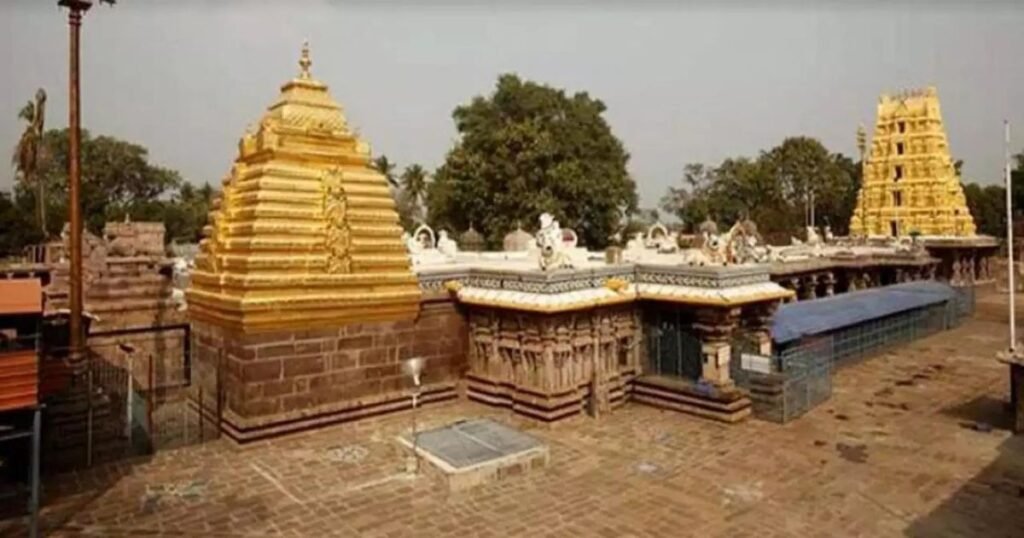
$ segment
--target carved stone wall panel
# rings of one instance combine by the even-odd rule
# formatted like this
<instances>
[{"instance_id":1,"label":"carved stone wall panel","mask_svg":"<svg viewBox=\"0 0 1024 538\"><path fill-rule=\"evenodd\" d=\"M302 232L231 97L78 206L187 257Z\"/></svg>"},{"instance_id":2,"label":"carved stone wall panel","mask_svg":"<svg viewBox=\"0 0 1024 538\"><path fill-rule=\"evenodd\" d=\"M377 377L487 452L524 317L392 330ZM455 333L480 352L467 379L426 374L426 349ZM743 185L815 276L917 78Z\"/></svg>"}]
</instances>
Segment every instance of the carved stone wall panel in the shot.
<instances>
[{"instance_id":1,"label":"carved stone wall panel","mask_svg":"<svg viewBox=\"0 0 1024 538\"><path fill-rule=\"evenodd\" d=\"M493 403L511 401L511 407L529 404L531 414L538 407L550 406L544 413L569 406L582 411L584 398L593 391L595 404L602 410L611 408L613 399L621 402L626 392L623 384L638 372L640 318L633 305L559 314L540 314L503 311L489 308L474 308L469 311L469 347L470 397L484 388L491 392L476 399Z\"/></svg>"}]
</instances>

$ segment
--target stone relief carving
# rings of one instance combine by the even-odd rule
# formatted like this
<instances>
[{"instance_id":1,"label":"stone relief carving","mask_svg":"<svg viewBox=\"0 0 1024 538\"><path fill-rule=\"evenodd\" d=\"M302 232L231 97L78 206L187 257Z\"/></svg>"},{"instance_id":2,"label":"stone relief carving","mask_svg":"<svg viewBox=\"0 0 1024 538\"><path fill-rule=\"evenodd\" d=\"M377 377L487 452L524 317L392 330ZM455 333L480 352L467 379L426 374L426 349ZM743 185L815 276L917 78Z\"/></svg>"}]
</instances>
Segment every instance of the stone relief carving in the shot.
<instances>
[{"instance_id":1,"label":"stone relief carving","mask_svg":"<svg viewBox=\"0 0 1024 538\"><path fill-rule=\"evenodd\" d=\"M341 172L337 170L330 170L324 179L324 214L326 222L325 231L325 240L327 248L327 259L326 270L330 273L347 273L351 271L350 244L350 233L345 216L347 208L347 200L341 182Z\"/></svg>"},{"instance_id":2,"label":"stone relief carving","mask_svg":"<svg viewBox=\"0 0 1024 538\"><path fill-rule=\"evenodd\" d=\"M639 366L639 349L633 344L639 332L638 320L630 309L602 310L585 314L571 313L548 316L538 316L487 309L474 311L469 317L471 346L470 372L525 389L546 393L558 393L583 388L599 377L598 382L603 383L608 378L618 378L623 371L636 371Z\"/></svg>"}]
</instances>

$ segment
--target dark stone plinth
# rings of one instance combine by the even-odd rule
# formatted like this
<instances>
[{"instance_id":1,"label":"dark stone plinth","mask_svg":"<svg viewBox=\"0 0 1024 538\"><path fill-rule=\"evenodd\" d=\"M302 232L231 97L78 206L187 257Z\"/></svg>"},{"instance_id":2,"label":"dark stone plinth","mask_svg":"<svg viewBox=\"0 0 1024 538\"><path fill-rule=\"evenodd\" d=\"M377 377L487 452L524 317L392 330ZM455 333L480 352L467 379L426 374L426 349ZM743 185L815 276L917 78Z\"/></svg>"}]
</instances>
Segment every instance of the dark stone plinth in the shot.
<instances>
[{"instance_id":1,"label":"dark stone plinth","mask_svg":"<svg viewBox=\"0 0 1024 538\"><path fill-rule=\"evenodd\" d=\"M722 388L698 384L684 379L653 375L639 377L634 381L632 391L632 400L644 404L728 423L736 423L748 417L751 413L751 400L739 390L732 386Z\"/></svg>"},{"instance_id":2,"label":"dark stone plinth","mask_svg":"<svg viewBox=\"0 0 1024 538\"><path fill-rule=\"evenodd\" d=\"M425 304L416 320L348 325L332 329L288 330L249 334L232 331L201 322L194 322L194 355L198 371L217 372L212 376L219 384L203 378L198 381L220 396L215 400L222 431L237 442L246 442L408 409L412 407L410 379L401 372L401 361L414 357L424 357L426 361L420 406L456 398L456 382L465 363L466 333L465 322L451 302Z\"/></svg>"}]
</instances>

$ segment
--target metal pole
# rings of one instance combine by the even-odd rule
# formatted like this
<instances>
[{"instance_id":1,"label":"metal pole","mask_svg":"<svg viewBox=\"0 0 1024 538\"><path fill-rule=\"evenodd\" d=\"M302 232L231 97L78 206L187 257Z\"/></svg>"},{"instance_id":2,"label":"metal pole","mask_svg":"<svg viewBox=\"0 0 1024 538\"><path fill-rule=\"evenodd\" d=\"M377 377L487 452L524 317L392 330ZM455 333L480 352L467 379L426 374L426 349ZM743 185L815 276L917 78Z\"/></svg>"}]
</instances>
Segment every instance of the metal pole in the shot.
<instances>
[{"instance_id":1,"label":"metal pole","mask_svg":"<svg viewBox=\"0 0 1024 538\"><path fill-rule=\"evenodd\" d=\"M68 172L69 194L69 223L70 277L69 290L70 314L69 318L70 344L69 355L73 370L77 372L82 360L83 342L82 303L82 257L81 246L82 220L80 198L80 113L79 42L80 28L84 12L91 6L91 2L86 0L59 0L57 5L69 8L69 167ZM87 366L88 389L87 400L87 422L86 461L88 467L92 464L92 370Z\"/></svg>"},{"instance_id":2,"label":"metal pole","mask_svg":"<svg viewBox=\"0 0 1024 538\"><path fill-rule=\"evenodd\" d=\"M1008 120L1004 120L1005 136L1005 175L1006 197L1007 227L1008 265L1009 307L1009 316L1010 322L1009 333L1010 337L1009 350L1012 354L1015 350L1016 344L1015 309L1015 280L1013 222L1012 199L1012 177L1010 165L1010 125Z\"/></svg>"},{"instance_id":3,"label":"metal pole","mask_svg":"<svg viewBox=\"0 0 1024 538\"><path fill-rule=\"evenodd\" d=\"M80 360L83 347L82 336L82 314L83 304L82 281L82 254L81 247L82 221L80 195L81 170L80 141L80 110L79 39L81 22L84 13L91 6L90 2L79 0L61 0L58 4L69 8L70 47L69 52L69 164L68 179L69 183L70 259L70 312L69 327L71 334L70 342L71 348L70 353L73 364Z\"/></svg>"},{"instance_id":4,"label":"metal pole","mask_svg":"<svg viewBox=\"0 0 1024 538\"><path fill-rule=\"evenodd\" d=\"M420 464L418 454L418 438L417 425L418 399L420 392L419 386L416 386L412 395L413 413L413 424L412 431L413 443L414 469L414 475L418 476L420 468Z\"/></svg>"},{"instance_id":5,"label":"metal pole","mask_svg":"<svg viewBox=\"0 0 1024 538\"><path fill-rule=\"evenodd\" d=\"M34 410L33 415L32 445L31 454L31 476L29 509L30 513L30 526L29 537L36 538L39 536L39 522L38 524L39 513L40 466L41 424L41 406L37 405Z\"/></svg>"}]
</instances>

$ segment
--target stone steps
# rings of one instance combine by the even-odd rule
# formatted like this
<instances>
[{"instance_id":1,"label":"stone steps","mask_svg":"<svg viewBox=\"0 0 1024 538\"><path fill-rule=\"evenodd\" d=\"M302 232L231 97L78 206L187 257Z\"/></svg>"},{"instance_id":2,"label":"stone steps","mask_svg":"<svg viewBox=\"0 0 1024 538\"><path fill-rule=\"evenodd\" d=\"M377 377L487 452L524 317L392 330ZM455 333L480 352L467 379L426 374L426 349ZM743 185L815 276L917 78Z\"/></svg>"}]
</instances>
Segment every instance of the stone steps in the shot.
<instances>
[{"instance_id":1,"label":"stone steps","mask_svg":"<svg viewBox=\"0 0 1024 538\"><path fill-rule=\"evenodd\" d=\"M634 382L631 400L636 402L727 423L735 423L743 420L752 414L752 401L738 391L731 391L720 394L703 393L683 380L665 380L651 376L637 378Z\"/></svg>"}]
</instances>

